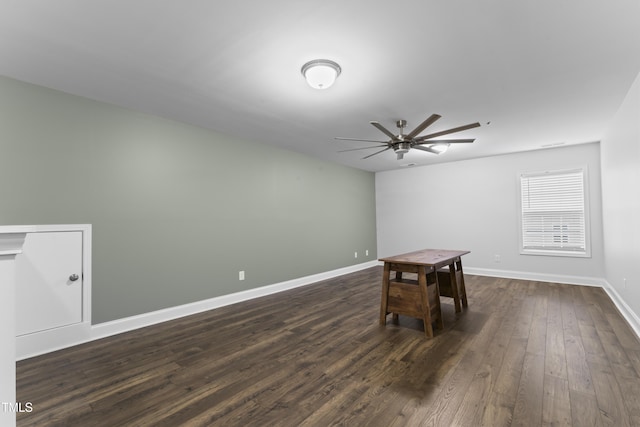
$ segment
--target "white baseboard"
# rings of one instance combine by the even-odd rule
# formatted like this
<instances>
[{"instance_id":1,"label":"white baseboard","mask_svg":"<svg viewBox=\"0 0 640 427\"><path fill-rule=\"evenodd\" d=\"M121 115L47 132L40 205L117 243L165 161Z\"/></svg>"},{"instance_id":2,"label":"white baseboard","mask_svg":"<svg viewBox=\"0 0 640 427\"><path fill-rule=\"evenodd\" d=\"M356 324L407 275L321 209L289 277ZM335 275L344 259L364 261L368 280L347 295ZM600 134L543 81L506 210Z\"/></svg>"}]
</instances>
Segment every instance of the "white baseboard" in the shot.
<instances>
[{"instance_id":1,"label":"white baseboard","mask_svg":"<svg viewBox=\"0 0 640 427\"><path fill-rule=\"evenodd\" d=\"M602 287L625 319L636 335L640 340L640 318L626 303L613 286L604 278L577 276L547 274L527 272L500 270L468 267L463 267L466 274L515 279L570 284Z\"/></svg>"},{"instance_id":2,"label":"white baseboard","mask_svg":"<svg viewBox=\"0 0 640 427\"><path fill-rule=\"evenodd\" d=\"M577 276L553 274L503 270L468 267L464 266L464 272L468 274L504 278L526 280L546 282L570 284L590 286L605 287L607 284L605 279L595 277Z\"/></svg>"},{"instance_id":3,"label":"white baseboard","mask_svg":"<svg viewBox=\"0 0 640 427\"><path fill-rule=\"evenodd\" d=\"M640 318L626 303L613 286L611 286L609 282L605 281L607 285L603 286L603 287L622 315L633 330L639 340L640 338Z\"/></svg>"},{"instance_id":4,"label":"white baseboard","mask_svg":"<svg viewBox=\"0 0 640 427\"><path fill-rule=\"evenodd\" d=\"M80 323L56 328L23 335L16 337L16 359L20 360L47 353L86 342L92 340L91 325L89 322Z\"/></svg>"},{"instance_id":5,"label":"white baseboard","mask_svg":"<svg viewBox=\"0 0 640 427\"><path fill-rule=\"evenodd\" d=\"M91 341L194 314L240 302L311 284L320 281L372 267L378 265L377 260L350 266L334 270L231 294L164 309L94 325L82 323L21 336L16 338L16 360L21 360Z\"/></svg>"}]
</instances>

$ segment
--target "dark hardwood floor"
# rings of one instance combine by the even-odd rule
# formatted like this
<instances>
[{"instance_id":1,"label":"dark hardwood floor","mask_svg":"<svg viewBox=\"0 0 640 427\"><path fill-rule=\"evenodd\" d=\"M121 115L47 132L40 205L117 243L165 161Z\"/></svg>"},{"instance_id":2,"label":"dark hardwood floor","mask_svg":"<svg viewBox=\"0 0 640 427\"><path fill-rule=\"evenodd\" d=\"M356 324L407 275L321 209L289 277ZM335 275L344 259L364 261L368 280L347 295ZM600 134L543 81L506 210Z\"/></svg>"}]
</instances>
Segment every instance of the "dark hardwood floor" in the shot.
<instances>
[{"instance_id":1,"label":"dark hardwood floor","mask_svg":"<svg viewBox=\"0 0 640 427\"><path fill-rule=\"evenodd\" d=\"M18 414L18 426L377 426L640 426L640 343L602 289L465 275L470 307L456 316L451 299L442 298L444 330L436 330L434 339L425 339L421 321L401 316L399 325L378 326L382 268L376 267L319 283L138 330L19 362L17 368L17 395L20 402L32 402L33 412Z\"/></svg>"}]
</instances>

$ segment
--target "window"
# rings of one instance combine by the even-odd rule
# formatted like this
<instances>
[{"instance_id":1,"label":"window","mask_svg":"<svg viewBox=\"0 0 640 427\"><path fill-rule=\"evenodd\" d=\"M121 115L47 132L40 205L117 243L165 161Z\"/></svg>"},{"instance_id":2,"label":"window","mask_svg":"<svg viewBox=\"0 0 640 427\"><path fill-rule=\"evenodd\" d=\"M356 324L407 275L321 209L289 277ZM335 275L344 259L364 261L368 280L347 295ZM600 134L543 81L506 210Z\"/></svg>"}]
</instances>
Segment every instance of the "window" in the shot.
<instances>
[{"instance_id":1,"label":"window","mask_svg":"<svg viewBox=\"0 0 640 427\"><path fill-rule=\"evenodd\" d=\"M531 254L586 257L590 256L588 228L588 218L586 206L586 168L570 170L546 172L524 173L520 175L521 203L521 254Z\"/></svg>"}]
</instances>

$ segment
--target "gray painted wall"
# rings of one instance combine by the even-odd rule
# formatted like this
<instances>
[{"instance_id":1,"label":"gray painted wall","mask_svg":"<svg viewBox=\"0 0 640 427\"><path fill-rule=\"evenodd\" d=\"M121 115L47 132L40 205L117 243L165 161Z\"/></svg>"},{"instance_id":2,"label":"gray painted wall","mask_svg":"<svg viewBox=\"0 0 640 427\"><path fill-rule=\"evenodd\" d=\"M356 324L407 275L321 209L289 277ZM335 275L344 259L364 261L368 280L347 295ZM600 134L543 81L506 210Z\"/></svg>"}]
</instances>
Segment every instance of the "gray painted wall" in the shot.
<instances>
[{"instance_id":1,"label":"gray painted wall","mask_svg":"<svg viewBox=\"0 0 640 427\"><path fill-rule=\"evenodd\" d=\"M99 323L310 275L376 259L375 174L317 160L300 154L225 136L216 132L0 77L0 225L86 223L93 224L93 323ZM238 270L246 271L246 281L238 281Z\"/></svg>"}]
</instances>

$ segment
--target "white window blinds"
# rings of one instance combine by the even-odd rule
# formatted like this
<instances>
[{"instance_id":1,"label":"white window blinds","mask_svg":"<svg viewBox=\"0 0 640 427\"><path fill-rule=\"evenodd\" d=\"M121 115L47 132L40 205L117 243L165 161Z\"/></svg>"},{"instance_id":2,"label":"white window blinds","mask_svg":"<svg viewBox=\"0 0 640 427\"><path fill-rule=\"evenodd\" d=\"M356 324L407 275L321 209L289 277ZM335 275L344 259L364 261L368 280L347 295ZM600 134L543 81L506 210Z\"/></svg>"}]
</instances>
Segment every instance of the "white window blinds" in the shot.
<instances>
[{"instance_id":1,"label":"white window blinds","mask_svg":"<svg viewBox=\"0 0 640 427\"><path fill-rule=\"evenodd\" d=\"M588 255L585 206L584 169L574 170L521 174L520 178L521 190L521 212L522 248L523 253L551 253L571 255Z\"/></svg>"}]
</instances>

